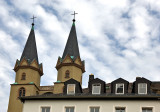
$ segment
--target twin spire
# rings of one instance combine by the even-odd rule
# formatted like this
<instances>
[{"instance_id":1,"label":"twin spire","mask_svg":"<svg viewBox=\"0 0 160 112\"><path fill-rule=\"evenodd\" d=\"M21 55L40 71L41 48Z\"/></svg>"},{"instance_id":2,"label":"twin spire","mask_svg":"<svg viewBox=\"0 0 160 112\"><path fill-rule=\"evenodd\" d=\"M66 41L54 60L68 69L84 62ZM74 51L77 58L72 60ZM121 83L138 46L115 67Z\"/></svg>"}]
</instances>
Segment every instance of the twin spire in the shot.
<instances>
[{"instance_id":1,"label":"twin spire","mask_svg":"<svg viewBox=\"0 0 160 112\"><path fill-rule=\"evenodd\" d=\"M30 19L33 19L32 27L29 35L25 46L22 54L21 57L20 61L24 58L25 58L30 62L31 62L35 59L37 62L38 63L39 63L38 58L36 43L35 35L34 30L34 19L37 17L32 16L34 17ZM79 13L75 13L75 10L74 13L71 15L74 15L73 23L71 28L69 36L66 44L65 49L63 53L62 59L64 59L66 55L69 55L73 57L74 59L78 57L79 55L80 57L78 44L76 31L75 24L75 15Z\"/></svg>"},{"instance_id":2,"label":"twin spire","mask_svg":"<svg viewBox=\"0 0 160 112\"><path fill-rule=\"evenodd\" d=\"M73 22L69 36L63 53L62 59L64 59L66 55L73 56L74 58L74 59L79 56L80 56L79 51L78 43L77 38L76 30L75 25L75 21L73 21Z\"/></svg>"},{"instance_id":3,"label":"twin spire","mask_svg":"<svg viewBox=\"0 0 160 112\"><path fill-rule=\"evenodd\" d=\"M39 72L39 75L42 76L43 74L43 70L42 63L39 64L37 50L35 35L34 30L34 21L33 19L32 27L26 43L22 54L20 60L17 59L14 69L16 73L20 68L29 68ZM34 19L34 16L33 17Z\"/></svg>"},{"instance_id":4,"label":"twin spire","mask_svg":"<svg viewBox=\"0 0 160 112\"><path fill-rule=\"evenodd\" d=\"M39 63L38 58L37 50L35 37L34 28L34 18L35 18L33 15L33 21L31 30L29 35L25 46L22 54L21 57L20 61L24 58L25 58L30 62L31 62L35 59L37 62L38 63Z\"/></svg>"},{"instance_id":5,"label":"twin spire","mask_svg":"<svg viewBox=\"0 0 160 112\"><path fill-rule=\"evenodd\" d=\"M73 14L70 15L74 15L73 23L71 29L67 42L62 56L62 59L64 59L66 55L72 56L75 60L79 55L80 57L78 44L76 31L75 24L75 15L79 13L75 13L75 10Z\"/></svg>"}]
</instances>

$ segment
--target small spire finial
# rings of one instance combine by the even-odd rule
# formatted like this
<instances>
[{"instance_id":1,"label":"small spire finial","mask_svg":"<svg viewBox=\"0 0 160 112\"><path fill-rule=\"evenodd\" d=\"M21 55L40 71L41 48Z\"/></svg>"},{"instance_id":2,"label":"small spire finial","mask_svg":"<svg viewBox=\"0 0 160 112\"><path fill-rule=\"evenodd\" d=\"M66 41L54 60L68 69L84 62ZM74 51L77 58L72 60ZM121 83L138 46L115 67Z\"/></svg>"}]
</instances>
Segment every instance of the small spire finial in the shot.
<instances>
[{"instance_id":1,"label":"small spire finial","mask_svg":"<svg viewBox=\"0 0 160 112\"><path fill-rule=\"evenodd\" d=\"M33 19L32 25L34 25L34 19L36 18L33 14L33 17L29 19Z\"/></svg>"},{"instance_id":2,"label":"small spire finial","mask_svg":"<svg viewBox=\"0 0 160 112\"><path fill-rule=\"evenodd\" d=\"M70 15L74 15L73 23L74 21L75 23L75 15L79 13L75 13L75 10L73 14Z\"/></svg>"},{"instance_id":3,"label":"small spire finial","mask_svg":"<svg viewBox=\"0 0 160 112\"><path fill-rule=\"evenodd\" d=\"M33 31L34 29L34 19L36 18L33 14L33 17L29 19L33 19L32 26Z\"/></svg>"}]
</instances>

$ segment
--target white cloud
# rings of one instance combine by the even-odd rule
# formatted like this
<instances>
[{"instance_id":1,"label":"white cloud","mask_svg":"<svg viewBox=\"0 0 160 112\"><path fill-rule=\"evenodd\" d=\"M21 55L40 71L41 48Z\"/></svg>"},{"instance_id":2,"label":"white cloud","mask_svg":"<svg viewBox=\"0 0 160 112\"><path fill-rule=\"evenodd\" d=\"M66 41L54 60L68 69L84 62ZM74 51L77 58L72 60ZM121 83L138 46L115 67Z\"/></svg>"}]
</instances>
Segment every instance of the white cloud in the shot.
<instances>
[{"instance_id":1,"label":"white cloud","mask_svg":"<svg viewBox=\"0 0 160 112\"><path fill-rule=\"evenodd\" d=\"M19 46L16 42L12 40L11 36L5 33L5 31L2 31L0 28L0 44L1 42L0 47L0 72L1 70L0 79L0 89L3 91L0 91L0 100L1 98L2 102L0 102L1 107L3 107L0 111L5 112L8 104L9 96L10 84L14 82L14 78L13 71L14 64L13 64L16 60L15 61L15 56L12 54L18 54L19 52Z\"/></svg>"}]
</instances>

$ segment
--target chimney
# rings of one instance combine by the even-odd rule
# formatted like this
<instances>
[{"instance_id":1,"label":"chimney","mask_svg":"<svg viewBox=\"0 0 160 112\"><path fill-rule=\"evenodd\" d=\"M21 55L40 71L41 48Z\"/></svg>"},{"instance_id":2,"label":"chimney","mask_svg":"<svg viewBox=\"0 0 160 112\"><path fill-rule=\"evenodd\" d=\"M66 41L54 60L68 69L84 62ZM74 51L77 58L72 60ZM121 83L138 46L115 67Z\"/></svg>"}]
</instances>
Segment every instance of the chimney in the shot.
<instances>
[{"instance_id":1,"label":"chimney","mask_svg":"<svg viewBox=\"0 0 160 112\"><path fill-rule=\"evenodd\" d=\"M89 82L93 80L94 79L94 75L92 74L90 74L89 77Z\"/></svg>"}]
</instances>

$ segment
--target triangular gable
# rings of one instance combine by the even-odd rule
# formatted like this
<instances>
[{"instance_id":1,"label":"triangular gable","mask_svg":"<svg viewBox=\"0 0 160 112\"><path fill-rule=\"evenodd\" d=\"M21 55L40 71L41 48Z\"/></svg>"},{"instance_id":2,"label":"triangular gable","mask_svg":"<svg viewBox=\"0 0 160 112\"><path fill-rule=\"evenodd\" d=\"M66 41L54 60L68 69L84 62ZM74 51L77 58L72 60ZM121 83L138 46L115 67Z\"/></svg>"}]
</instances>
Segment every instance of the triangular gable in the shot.
<instances>
[{"instance_id":1,"label":"triangular gable","mask_svg":"<svg viewBox=\"0 0 160 112\"><path fill-rule=\"evenodd\" d=\"M119 78L113 81L112 82L112 83L117 82L123 82L130 83L128 81L122 78Z\"/></svg>"},{"instance_id":2,"label":"triangular gable","mask_svg":"<svg viewBox=\"0 0 160 112\"><path fill-rule=\"evenodd\" d=\"M92 80L91 79L90 83L99 82L103 82L104 83L106 82L98 78L96 78Z\"/></svg>"},{"instance_id":3,"label":"triangular gable","mask_svg":"<svg viewBox=\"0 0 160 112\"><path fill-rule=\"evenodd\" d=\"M25 57L21 60L21 61L19 65L22 66L28 66L29 64Z\"/></svg>"},{"instance_id":4,"label":"triangular gable","mask_svg":"<svg viewBox=\"0 0 160 112\"><path fill-rule=\"evenodd\" d=\"M18 58L14 67L14 69L18 67L19 63L19 62Z\"/></svg>"},{"instance_id":5,"label":"triangular gable","mask_svg":"<svg viewBox=\"0 0 160 112\"><path fill-rule=\"evenodd\" d=\"M63 59L62 63L73 63L73 61L69 55L65 55L67 56Z\"/></svg>"},{"instance_id":6,"label":"triangular gable","mask_svg":"<svg viewBox=\"0 0 160 112\"><path fill-rule=\"evenodd\" d=\"M39 66L36 60L35 59L31 62L30 66L34 67L39 69Z\"/></svg>"},{"instance_id":7,"label":"triangular gable","mask_svg":"<svg viewBox=\"0 0 160 112\"><path fill-rule=\"evenodd\" d=\"M82 64L80 57L79 56L75 59L74 63L75 63L81 66Z\"/></svg>"},{"instance_id":8,"label":"triangular gable","mask_svg":"<svg viewBox=\"0 0 160 112\"><path fill-rule=\"evenodd\" d=\"M81 83L80 82L72 78L68 80L63 83L68 83L72 84L73 82L73 84L77 83Z\"/></svg>"},{"instance_id":9,"label":"triangular gable","mask_svg":"<svg viewBox=\"0 0 160 112\"><path fill-rule=\"evenodd\" d=\"M57 61L56 67L57 66L61 64L61 58L59 57Z\"/></svg>"}]
</instances>

